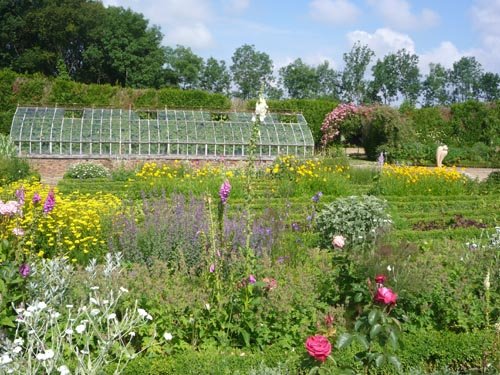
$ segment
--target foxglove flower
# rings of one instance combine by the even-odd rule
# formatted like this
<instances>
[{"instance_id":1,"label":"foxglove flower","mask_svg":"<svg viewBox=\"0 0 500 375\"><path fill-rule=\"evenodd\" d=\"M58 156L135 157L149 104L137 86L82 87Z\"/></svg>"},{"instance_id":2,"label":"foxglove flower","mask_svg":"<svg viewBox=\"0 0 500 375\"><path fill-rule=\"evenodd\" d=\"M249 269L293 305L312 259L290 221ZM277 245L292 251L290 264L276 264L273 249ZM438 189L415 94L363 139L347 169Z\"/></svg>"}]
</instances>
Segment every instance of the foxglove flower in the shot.
<instances>
[{"instance_id":1,"label":"foxglove flower","mask_svg":"<svg viewBox=\"0 0 500 375\"><path fill-rule=\"evenodd\" d=\"M36 205L41 202L41 195L40 197L39 193L34 193L32 200L32 202L35 206Z\"/></svg>"},{"instance_id":2,"label":"foxglove flower","mask_svg":"<svg viewBox=\"0 0 500 375\"><path fill-rule=\"evenodd\" d=\"M30 275L31 269L29 265L30 264L24 263L19 267L19 272L22 277L25 278Z\"/></svg>"},{"instance_id":3,"label":"foxglove flower","mask_svg":"<svg viewBox=\"0 0 500 375\"><path fill-rule=\"evenodd\" d=\"M50 190L44 203L43 210L44 213L47 214L51 212L54 208L55 204L55 194L53 190Z\"/></svg>"},{"instance_id":4,"label":"foxglove flower","mask_svg":"<svg viewBox=\"0 0 500 375\"><path fill-rule=\"evenodd\" d=\"M226 204L227 201L231 190L231 186L228 180L225 180L223 184L221 186L219 192L219 194L222 204Z\"/></svg>"}]
</instances>

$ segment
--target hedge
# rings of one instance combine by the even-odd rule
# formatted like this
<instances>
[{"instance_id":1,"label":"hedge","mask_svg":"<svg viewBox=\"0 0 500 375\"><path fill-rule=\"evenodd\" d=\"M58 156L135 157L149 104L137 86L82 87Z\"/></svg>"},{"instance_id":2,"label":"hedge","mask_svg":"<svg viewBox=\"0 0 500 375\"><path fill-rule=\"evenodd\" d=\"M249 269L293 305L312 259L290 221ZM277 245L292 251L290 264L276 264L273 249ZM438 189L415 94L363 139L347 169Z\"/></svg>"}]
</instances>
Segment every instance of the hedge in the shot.
<instances>
[{"instance_id":1,"label":"hedge","mask_svg":"<svg viewBox=\"0 0 500 375\"><path fill-rule=\"evenodd\" d=\"M109 85L85 84L62 79L54 79L38 75L20 75L9 70L0 70L0 133L8 134L15 109L17 104L25 105L60 106L96 106L120 108L146 108L150 109L177 108L215 109L230 110L231 104L230 99L221 94L215 94L197 90L183 90L175 88L164 88L159 90L149 89L132 89Z\"/></svg>"}]
</instances>

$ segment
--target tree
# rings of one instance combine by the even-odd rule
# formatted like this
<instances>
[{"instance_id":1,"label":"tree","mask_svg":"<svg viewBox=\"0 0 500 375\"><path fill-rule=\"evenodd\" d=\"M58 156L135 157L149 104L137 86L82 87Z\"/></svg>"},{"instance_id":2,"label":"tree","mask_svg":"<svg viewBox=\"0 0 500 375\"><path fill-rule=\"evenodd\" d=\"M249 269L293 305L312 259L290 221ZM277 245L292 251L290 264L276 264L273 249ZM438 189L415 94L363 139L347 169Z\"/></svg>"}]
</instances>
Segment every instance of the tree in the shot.
<instances>
[{"instance_id":1,"label":"tree","mask_svg":"<svg viewBox=\"0 0 500 375\"><path fill-rule=\"evenodd\" d=\"M83 53L91 42L89 35L102 21L106 10L100 2L84 0L48 0L32 1L24 0L16 1L0 0L0 12L2 20L0 24L0 67L8 67L20 72L26 72L30 73L39 72L49 75L57 75L57 64L59 60L63 60L70 76L75 77L82 66Z\"/></svg>"},{"instance_id":2,"label":"tree","mask_svg":"<svg viewBox=\"0 0 500 375\"><path fill-rule=\"evenodd\" d=\"M473 99L478 100L479 98L481 82L481 78L483 74L481 64L473 57L463 57L454 63L450 76L453 87L452 90L452 100L455 102L461 102Z\"/></svg>"},{"instance_id":3,"label":"tree","mask_svg":"<svg viewBox=\"0 0 500 375\"><path fill-rule=\"evenodd\" d=\"M191 48L177 45L176 48L168 47L165 50L167 70L169 71L170 77L175 77L175 80L182 89L194 89L198 88L201 74L203 67L203 59L192 52Z\"/></svg>"},{"instance_id":4,"label":"tree","mask_svg":"<svg viewBox=\"0 0 500 375\"><path fill-rule=\"evenodd\" d=\"M374 52L366 45L361 45L359 41L354 44L350 52L344 53L343 58L345 66L342 76L342 86L344 99L347 101L353 101L357 103L361 103L366 94L367 88L367 84L364 78L366 70L374 54Z\"/></svg>"},{"instance_id":5,"label":"tree","mask_svg":"<svg viewBox=\"0 0 500 375\"><path fill-rule=\"evenodd\" d=\"M481 97L486 101L494 101L500 99L500 75L496 73L487 72L482 75L480 83Z\"/></svg>"},{"instance_id":6,"label":"tree","mask_svg":"<svg viewBox=\"0 0 500 375\"><path fill-rule=\"evenodd\" d=\"M398 85L398 90L406 102L413 104L415 104L420 93L421 86L420 81L420 74L418 66L419 57L415 54L411 54L403 48L397 52Z\"/></svg>"},{"instance_id":7,"label":"tree","mask_svg":"<svg viewBox=\"0 0 500 375\"><path fill-rule=\"evenodd\" d=\"M256 98L263 83L265 91L269 90L270 84L274 79L272 74L273 66L271 58L266 53L256 51L254 45L246 44L236 49L232 57L232 64L230 68L234 84L239 88L235 95L243 99Z\"/></svg>"},{"instance_id":8,"label":"tree","mask_svg":"<svg viewBox=\"0 0 500 375\"><path fill-rule=\"evenodd\" d=\"M340 90L341 86L340 79L340 74L329 66L329 62L325 60L324 62L316 67L316 73L318 78L319 84L319 89L317 93L316 97L322 98L326 98L338 100L340 97Z\"/></svg>"},{"instance_id":9,"label":"tree","mask_svg":"<svg viewBox=\"0 0 500 375\"><path fill-rule=\"evenodd\" d=\"M440 64L435 64L431 63L429 66L430 71L429 72L422 84L422 89L424 97L424 106L443 105L449 104L450 100L449 90L450 82L450 73L445 67Z\"/></svg>"},{"instance_id":10,"label":"tree","mask_svg":"<svg viewBox=\"0 0 500 375\"><path fill-rule=\"evenodd\" d=\"M201 72L200 83L200 88L211 92L218 93L228 94L230 86L230 74L224 60L217 61L215 58L211 57L207 59L207 60Z\"/></svg>"},{"instance_id":11,"label":"tree","mask_svg":"<svg viewBox=\"0 0 500 375\"><path fill-rule=\"evenodd\" d=\"M160 87L164 81L163 74L163 66L165 62L165 50L161 47L162 35L157 27L149 27L148 22L142 14L135 13L129 9L126 10L120 7L107 7L105 20L92 33L93 42L83 53L84 60L83 69L80 79L87 82L110 83L117 83L123 86L138 87Z\"/></svg>"},{"instance_id":12,"label":"tree","mask_svg":"<svg viewBox=\"0 0 500 375\"><path fill-rule=\"evenodd\" d=\"M371 98L376 101L381 96L385 104L390 104L392 101L397 99L399 82L398 60L396 54L392 53L384 56L383 60L378 59L375 65L372 67L373 79L370 85Z\"/></svg>"},{"instance_id":13,"label":"tree","mask_svg":"<svg viewBox=\"0 0 500 375\"><path fill-rule=\"evenodd\" d=\"M316 97L319 90L319 78L316 69L302 62L303 61L299 58L293 62L281 68L279 71L283 85L289 97L299 99Z\"/></svg>"}]
</instances>

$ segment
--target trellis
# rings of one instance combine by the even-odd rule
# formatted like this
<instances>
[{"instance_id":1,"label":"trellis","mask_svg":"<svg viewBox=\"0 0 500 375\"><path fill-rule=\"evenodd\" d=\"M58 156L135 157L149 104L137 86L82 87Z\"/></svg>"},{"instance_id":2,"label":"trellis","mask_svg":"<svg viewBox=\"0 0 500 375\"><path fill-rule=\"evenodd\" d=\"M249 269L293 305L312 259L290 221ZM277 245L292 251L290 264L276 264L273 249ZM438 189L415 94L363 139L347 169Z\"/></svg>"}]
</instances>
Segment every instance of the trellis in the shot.
<instances>
[{"instance_id":1,"label":"trellis","mask_svg":"<svg viewBox=\"0 0 500 375\"><path fill-rule=\"evenodd\" d=\"M20 155L35 156L86 157L116 157L131 158L135 157L210 158L244 158L248 156L248 146L252 125L252 113L238 112L220 112L197 110L143 110L96 108L19 107L18 107L13 118L10 134L12 141L16 144ZM270 159L279 155L290 154L307 157L314 154L314 142L312 134L302 114L293 114L273 113L268 115L260 125L259 138L257 144L257 156L263 159Z\"/></svg>"}]
</instances>

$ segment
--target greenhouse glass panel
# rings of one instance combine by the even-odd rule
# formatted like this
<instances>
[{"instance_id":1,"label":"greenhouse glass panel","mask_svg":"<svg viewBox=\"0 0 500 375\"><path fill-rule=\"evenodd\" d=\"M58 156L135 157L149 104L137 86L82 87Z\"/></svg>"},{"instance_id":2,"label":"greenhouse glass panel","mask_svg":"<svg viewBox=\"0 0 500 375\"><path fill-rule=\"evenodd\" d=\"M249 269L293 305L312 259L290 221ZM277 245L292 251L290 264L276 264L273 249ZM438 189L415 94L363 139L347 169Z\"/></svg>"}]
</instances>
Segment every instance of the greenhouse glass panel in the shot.
<instances>
[{"instance_id":1,"label":"greenhouse glass panel","mask_svg":"<svg viewBox=\"0 0 500 375\"><path fill-rule=\"evenodd\" d=\"M223 157L243 159L248 156L248 145L254 122L252 113L244 112L220 112L197 110L132 110L101 108L79 108L23 107L18 107L12 120L10 136L18 148L19 154L34 157L52 156L81 158L104 157L112 157L133 158L137 157L209 159ZM260 125L256 157L263 159L272 159L281 154L295 154L299 156L312 156L314 152L314 142L312 134L302 114L279 114L273 113L268 115Z\"/></svg>"}]
</instances>

